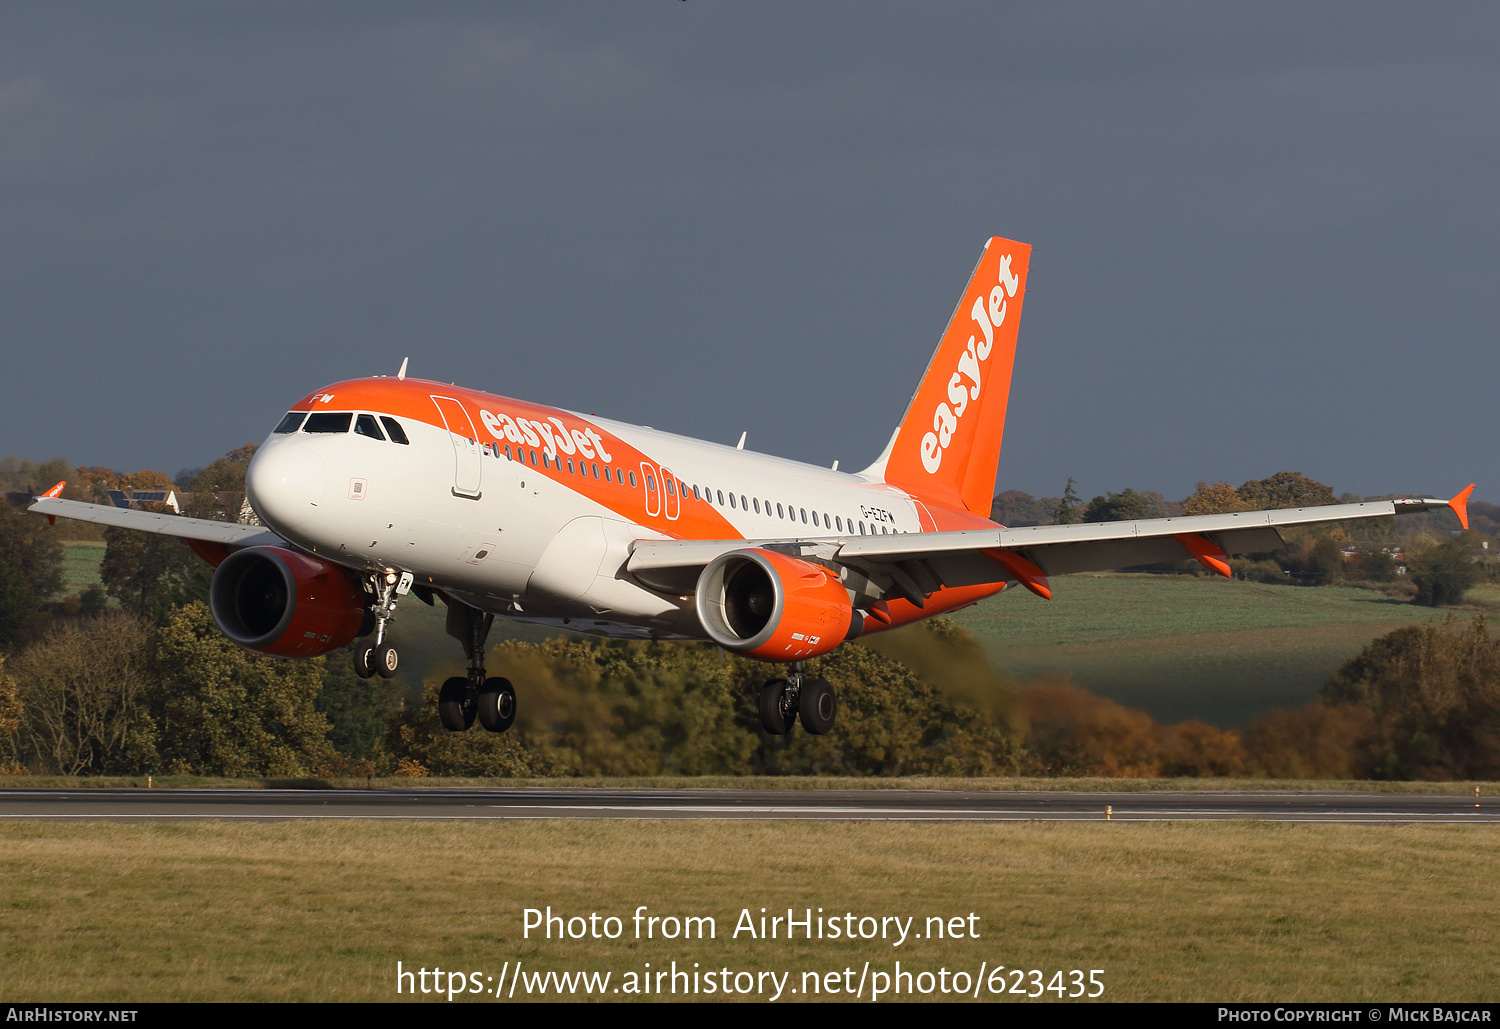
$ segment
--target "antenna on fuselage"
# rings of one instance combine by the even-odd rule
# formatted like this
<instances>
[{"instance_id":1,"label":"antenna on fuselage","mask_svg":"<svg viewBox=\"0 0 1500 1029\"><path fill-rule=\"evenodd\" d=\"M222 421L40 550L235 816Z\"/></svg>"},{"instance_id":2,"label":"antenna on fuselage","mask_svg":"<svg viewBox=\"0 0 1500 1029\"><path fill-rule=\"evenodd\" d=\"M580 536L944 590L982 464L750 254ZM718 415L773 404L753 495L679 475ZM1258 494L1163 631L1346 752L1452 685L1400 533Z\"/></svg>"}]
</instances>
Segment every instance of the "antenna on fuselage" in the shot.
<instances>
[{"instance_id":1,"label":"antenna on fuselage","mask_svg":"<svg viewBox=\"0 0 1500 1029\"><path fill-rule=\"evenodd\" d=\"M736 449L743 450L746 440L747 434L747 430L744 430L736 446Z\"/></svg>"},{"instance_id":2,"label":"antenna on fuselage","mask_svg":"<svg viewBox=\"0 0 1500 1029\"><path fill-rule=\"evenodd\" d=\"M409 363L409 356L403 359L403 360L397 375L398 380L404 381Z\"/></svg>"}]
</instances>

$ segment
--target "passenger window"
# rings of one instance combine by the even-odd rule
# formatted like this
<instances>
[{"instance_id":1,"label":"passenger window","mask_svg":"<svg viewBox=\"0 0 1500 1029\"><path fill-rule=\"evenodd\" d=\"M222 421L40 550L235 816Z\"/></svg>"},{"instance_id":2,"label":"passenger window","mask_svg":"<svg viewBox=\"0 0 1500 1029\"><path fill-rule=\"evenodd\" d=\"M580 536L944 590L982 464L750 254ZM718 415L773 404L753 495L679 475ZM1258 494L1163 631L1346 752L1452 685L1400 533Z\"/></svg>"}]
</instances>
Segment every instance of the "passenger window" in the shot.
<instances>
[{"instance_id":1,"label":"passenger window","mask_svg":"<svg viewBox=\"0 0 1500 1029\"><path fill-rule=\"evenodd\" d=\"M646 486L648 491L655 492L656 486L654 475L648 472L645 477Z\"/></svg>"},{"instance_id":2,"label":"passenger window","mask_svg":"<svg viewBox=\"0 0 1500 1029\"><path fill-rule=\"evenodd\" d=\"M603 472L603 477L606 482L611 481L611 466L605 465Z\"/></svg>"},{"instance_id":3,"label":"passenger window","mask_svg":"<svg viewBox=\"0 0 1500 1029\"><path fill-rule=\"evenodd\" d=\"M535 450L530 450L530 462L532 466L537 466L537 455Z\"/></svg>"},{"instance_id":4,"label":"passenger window","mask_svg":"<svg viewBox=\"0 0 1500 1029\"><path fill-rule=\"evenodd\" d=\"M808 523L807 522L807 514L806 509L800 509L801 519L804 524Z\"/></svg>"},{"instance_id":5,"label":"passenger window","mask_svg":"<svg viewBox=\"0 0 1500 1029\"><path fill-rule=\"evenodd\" d=\"M699 490L698 486L694 485L692 488L692 495L695 500L700 499Z\"/></svg>"},{"instance_id":6,"label":"passenger window","mask_svg":"<svg viewBox=\"0 0 1500 1029\"><path fill-rule=\"evenodd\" d=\"M779 503L777 503L776 506L777 517L784 519L785 515L784 514L783 506Z\"/></svg>"},{"instance_id":7,"label":"passenger window","mask_svg":"<svg viewBox=\"0 0 1500 1029\"><path fill-rule=\"evenodd\" d=\"M843 532L843 526L842 521L840 516L835 516L836 531Z\"/></svg>"},{"instance_id":8,"label":"passenger window","mask_svg":"<svg viewBox=\"0 0 1500 1029\"><path fill-rule=\"evenodd\" d=\"M506 460L511 461L513 460L513 457L510 445L508 444L504 447L504 452Z\"/></svg>"},{"instance_id":9,"label":"passenger window","mask_svg":"<svg viewBox=\"0 0 1500 1029\"><path fill-rule=\"evenodd\" d=\"M279 434L293 433L298 430L307 414L306 412L291 411L287 413L272 432Z\"/></svg>"},{"instance_id":10,"label":"passenger window","mask_svg":"<svg viewBox=\"0 0 1500 1029\"><path fill-rule=\"evenodd\" d=\"M729 502L732 509L736 507L735 496L732 492L729 496Z\"/></svg>"},{"instance_id":11,"label":"passenger window","mask_svg":"<svg viewBox=\"0 0 1500 1029\"><path fill-rule=\"evenodd\" d=\"M754 505L754 512L758 514L761 512L760 505L758 498L752 498L752 502Z\"/></svg>"},{"instance_id":12,"label":"passenger window","mask_svg":"<svg viewBox=\"0 0 1500 1029\"><path fill-rule=\"evenodd\" d=\"M723 492L718 490L717 495L718 505L723 506L725 502Z\"/></svg>"},{"instance_id":13,"label":"passenger window","mask_svg":"<svg viewBox=\"0 0 1500 1029\"><path fill-rule=\"evenodd\" d=\"M825 529L832 529L832 525L829 517L825 512L823 516L823 521Z\"/></svg>"},{"instance_id":14,"label":"passenger window","mask_svg":"<svg viewBox=\"0 0 1500 1029\"><path fill-rule=\"evenodd\" d=\"M575 474L575 468L573 459L571 457L567 459L568 469L570 474Z\"/></svg>"},{"instance_id":15,"label":"passenger window","mask_svg":"<svg viewBox=\"0 0 1500 1029\"><path fill-rule=\"evenodd\" d=\"M740 501L741 509L748 510L749 506L744 495L740 495Z\"/></svg>"},{"instance_id":16,"label":"passenger window","mask_svg":"<svg viewBox=\"0 0 1500 1029\"><path fill-rule=\"evenodd\" d=\"M369 414L359 414L356 419L355 428L355 433L380 441L386 441L381 431L374 416Z\"/></svg>"},{"instance_id":17,"label":"passenger window","mask_svg":"<svg viewBox=\"0 0 1500 1029\"><path fill-rule=\"evenodd\" d=\"M401 425L393 418L382 416L380 420L390 440L401 445L409 445L409 440Z\"/></svg>"},{"instance_id":18,"label":"passenger window","mask_svg":"<svg viewBox=\"0 0 1500 1029\"><path fill-rule=\"evenodd\" d=\"M862 535L866 534L866 529L865 524L861 520L858 524L858 532Z\"/></svg>"},{"instance_id":19,"label":"passenger window","mask_svg":"<svg viewBox=\"0 0 1500 1029\"><path fill-rule=\"evenodd\" d=\"M814 527L819 526L820 522L818 513L814 510L812 513L812 518L811 520Z\"/></svg>"},{"instance_id":20,"label":"passenger window","mask_svg":"<svg viewBox=\"0 0 1500 1029\"><path fill-rule=\"evenodd\" d=\"M635 473L633 470L628 472L631 489L637 488L637 478Z\"/></svg>"},{"instance_id":21,"label":"passenger window","mask_svg":"<svg viewBox=\"0 0 1500 1029\"><path fill-rule=\"evenodd\" d=\"M303 432L334 434L348 432L353 418L351 411L343 413L312 413L303 427Z\"/></svg>"},{"instance_id":22,"label":"passenger window","mask_svg":"<svg viewBox=\"0 0 1500 1029\"><path fill-rule=\"evenodd\" d=\"M600 474L598 465L595 462L592 466L593 478L598 479Z\"/></svg>"}]
</instances>

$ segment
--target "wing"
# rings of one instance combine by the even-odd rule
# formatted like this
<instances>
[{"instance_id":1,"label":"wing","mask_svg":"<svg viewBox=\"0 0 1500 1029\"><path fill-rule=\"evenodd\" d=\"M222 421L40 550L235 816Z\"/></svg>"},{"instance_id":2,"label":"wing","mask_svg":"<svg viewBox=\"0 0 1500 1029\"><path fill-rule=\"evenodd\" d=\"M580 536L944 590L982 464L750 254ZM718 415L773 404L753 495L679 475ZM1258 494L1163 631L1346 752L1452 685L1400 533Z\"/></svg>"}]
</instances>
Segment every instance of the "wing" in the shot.
<instances>
[{"instance_id":1,"label":"wing","mask_svg":"<svg viewBox=\"0 0 1500 1029\"><path fill-rule=\"evenodd\" d=\"M35 499L27 510L53 518L60 517L79 520L237 547L265 545L281 546L285 542L269 529L263 527L122 508L43 496Z\"/></svg>"},{"instance_id":2,"label":"wing","mask_svg":"<svg viewBox=\"0 0 1500 1029\"><path fill-rule=\"evenodd\" d=\"M1193 557L1215 572L1229 575L1228 556L1281 548L1281 528L1374 518L1445 508L1453 510L1467 528L1466 503L1473 484L1452 500L1402 499L1352 504L1128 521L823 539L690 541L636 541L626 569L655 588L685 592L693 590L698 570L723 552L759 547L789 551L851 570L842 577L852 590L862 591L861 576L873 584L872 597L894 593L921 607L923 598L939 589L1014 581L1050 599L1049 575L1114 569Z\"/></svg>"}]
</instances>

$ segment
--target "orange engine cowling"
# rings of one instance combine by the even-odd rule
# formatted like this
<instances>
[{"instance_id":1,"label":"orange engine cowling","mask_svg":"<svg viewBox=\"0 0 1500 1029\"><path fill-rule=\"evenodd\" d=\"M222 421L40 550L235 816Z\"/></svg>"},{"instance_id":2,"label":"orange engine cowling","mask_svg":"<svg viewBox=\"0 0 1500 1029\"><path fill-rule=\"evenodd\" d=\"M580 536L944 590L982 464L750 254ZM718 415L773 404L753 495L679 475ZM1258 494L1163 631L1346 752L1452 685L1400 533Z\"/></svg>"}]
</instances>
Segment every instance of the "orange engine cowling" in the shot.
<instances>
[{"instance_id":1,"label":"orange engine cowling","mask_svg":"<svg viewBox=\"0 0 1500 1029\"><path fill-rule=\"evenodd\" d=\"M230 640L247 650L280 658L311 658L345 647L360 634L365 620L365 597L353 576L346 569L315 557L276 547L254 547L232 552L217 567L210 586L210 607L217 625Z\"/></svg>"},{"instance_id":2,"label":"orange engine cowling","mask_svg":"<svg viewBox=\"0 0 1500 1029\"><path fill-rule=\"evenodd\" d=\"M857 615L835 571L811 562L759 548L725 553L708 564L698 579L695 605L700 622L712 640L727 649L765 661L794 661L826 654L860 633L864 620Z\"/></svg>"}]
</instances>

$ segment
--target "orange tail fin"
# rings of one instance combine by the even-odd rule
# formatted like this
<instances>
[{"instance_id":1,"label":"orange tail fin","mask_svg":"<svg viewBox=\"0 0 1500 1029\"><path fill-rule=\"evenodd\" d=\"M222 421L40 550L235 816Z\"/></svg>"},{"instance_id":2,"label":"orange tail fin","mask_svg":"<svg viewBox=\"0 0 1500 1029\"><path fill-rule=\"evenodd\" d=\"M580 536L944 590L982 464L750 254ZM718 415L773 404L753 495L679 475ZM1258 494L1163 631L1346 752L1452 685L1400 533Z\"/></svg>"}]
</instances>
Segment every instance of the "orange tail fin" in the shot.
<instances>
[{"instance_id":1,"label":"orange tail fin","mask_svg":"<svg viewBox=\"0 0 1500 1029\"><path fill-rule=\"evenodd\" d=\"M866 474L883 472L883 480L922 500L988 517L1002 442L1015 348L1031 251L1030 245L996 237L989 240L885 457L883 470L878 462Z\"/></svg>"}]
</instances>

